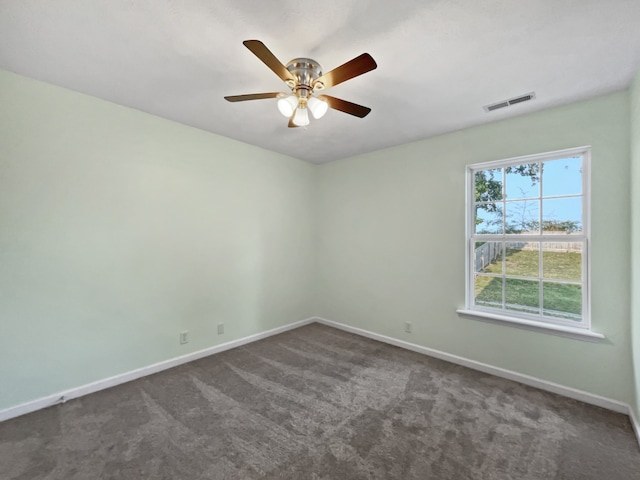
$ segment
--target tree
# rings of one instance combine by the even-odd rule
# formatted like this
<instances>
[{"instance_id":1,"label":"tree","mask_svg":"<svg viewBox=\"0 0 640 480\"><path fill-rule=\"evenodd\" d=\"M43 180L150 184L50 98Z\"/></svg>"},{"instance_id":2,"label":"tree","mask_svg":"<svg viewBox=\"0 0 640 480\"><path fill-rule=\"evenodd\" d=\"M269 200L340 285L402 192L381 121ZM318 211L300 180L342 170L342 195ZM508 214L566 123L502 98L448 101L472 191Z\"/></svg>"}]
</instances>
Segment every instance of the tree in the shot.
<instances>
[{"instance_id":1,"label":"tree","mask_svg":"<svg viewBox=\"0 0 640 480\"><path fill-rule=\"evenodd\" d=\"M503 199L502 188L502 177L499 181L495 179L495 174L496 170L484 170L475 173L475 202L495 202ZM496 211L496 205L490 203L481 205L478 207L488 211Z\"/></svg>"},{"instance_id":2,"label":"tree","mask_svg":"<svg viewBox=\"0 0 640 480\"><path fill-rule=\"evenodd\" d=\"M502 210L498 202L504 199L503 186L502 169L495 169L493 170L483 170L475 172L475 203L481 203L477 207L488 212L501 214ZM526 177L530 177L533 187L539 181L541 170L541 164L537 163L532 163L513 166L509 166L504 168L505 174L516 173ZM475 225L483 224L483 219L476 215ZM495 178L499 175L499 179Z\"/></svg>"}]
</instances>

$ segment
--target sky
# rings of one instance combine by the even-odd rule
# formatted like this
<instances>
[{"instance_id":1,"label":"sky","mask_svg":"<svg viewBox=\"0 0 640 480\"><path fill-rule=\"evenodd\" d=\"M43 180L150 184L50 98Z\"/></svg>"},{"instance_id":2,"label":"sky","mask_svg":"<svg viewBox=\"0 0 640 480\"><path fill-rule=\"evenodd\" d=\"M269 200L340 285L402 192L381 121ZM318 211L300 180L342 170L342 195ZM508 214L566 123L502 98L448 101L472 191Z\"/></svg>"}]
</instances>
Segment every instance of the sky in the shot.
<instances>
[{"instance_id":1,"label":"sky","mask_svg":"<svg viewBox=\"0 0 640 480\"><path fill-rule=\"evenodd\" d=\"M503 187L507 200L516 200L505 202L507 221L518 224L539 219L540 193L542 193L542 200L543 220L582 222L582 197L552 198L544 198L562 195L580 195L582 191L582 158L578 156L544 162L542 181L532 182L531 177L517 173L506 173ZM487 225L485 220L500 219L499 214L479 209L477 215L485 221L477 227L479 231L487 231L487 233L502 233L500 227ZM494 179L498 180L502 178L502 169L495 170Z\"/></svg>"}]
</instances>

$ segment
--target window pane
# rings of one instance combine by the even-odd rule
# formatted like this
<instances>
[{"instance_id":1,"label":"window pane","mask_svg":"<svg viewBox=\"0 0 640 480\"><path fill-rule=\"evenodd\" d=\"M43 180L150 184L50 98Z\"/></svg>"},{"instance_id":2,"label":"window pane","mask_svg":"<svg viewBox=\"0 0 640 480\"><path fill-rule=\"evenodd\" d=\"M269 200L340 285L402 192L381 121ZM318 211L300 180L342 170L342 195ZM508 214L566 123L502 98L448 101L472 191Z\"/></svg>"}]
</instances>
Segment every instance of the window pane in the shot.
<instances>
[{"instance_id":1,"label":"window pane","mask_svg":"<svg viewBox=\"0 0 640 480\"><path fill-rule=\"evenodd\" d=\"M543 277L546 279L554 279L582 282L582 242L545 242L542 247L543 261Z\"/></svg>"},{"instance_id":2,"label":"window pane","mask_svg":"<svg viewBox=\"0 0 640 480\"><path fill-rule=\"evenodd\" d=\"M539 230L539 200L526 200L506 203L506 208L505 233L512 234L538 234Z\"/></svg>"},{"instance_id":3,"label":"window pane","mask_svg":"<svg viewBox=\"0 0 640 480\"><path fill-rule=\"evenodd\" d=\"M475 272L480 273L487 273L502 274L503 245L502 242L476 242L474 252L474 264Z\"/></svg>"},{"instance_id":4,"label":"window pane","mask_svg":"<svg viewBox=\"0 0 640 480\"><path fill-rule=\"evenodd\" d=\"M505 308L508 310L534 314L539 314L539 294L540 282L536 280L529 280L511 279L507 278L505 281Z\"/></svg>"},{"instance_id":5,"label":"window pane","mask_svg":"<svg viewBox=\"0 0 640 480\"><path fill-rule=\"evenodd\" d=\"M548 282L543 282L543 314L552 317L580 321L582 317L581 315L582 309L582 290L580 285L576 285Z\"/></svg>"},{"instance_id":6,"label":"window pane","mask_svg":"<svg viewBox=\"0 0 640 480\"><path fill-rule=\"evenodd\" d=\"M534 163L530 164L524 164L505 168L505 190L507 199L535 198L540 196L539 167L540 163Z\"/></svg>"},{"instance_id":7,"label":"window pane","mask_svg":"<svg viewBox=\"0 0 640 480\"><path fill-rule=\"evenodd\" d=\"M539 278L539 242L506 242L505 260L506 274L508 275L532 277Z\"/></svg>"},{"instance_id":8,"label":"window pane","mask_svg":"<svg viewBox=\"0 0 640 480\"><path fill-rule=\"evenodd\" d=\"M475 294L475 305L496 308L502 308L502 278L483 275L476 275L474 288Z\"/></svg>"},{"instance_id":9,"label":"window pane","mask_svg":"<svg viewBox=\"0 0 640 480\"><path fill-rule=\"evenodd\" d=\"M503 200L502 168L498 169L477 171L475 174L475 202L494 202Z\"/></svg>"},{"instance_id":10,"label":"window pane","mask_svg":"<svg viewBox=\"0 0 640 480\"><path fill-rule=\"evenodd\" d=\"M543 187L543 196L549 196L578 194L582 193L582 157L572 157L563 159L548 161L543 163L543 175L542 179Z\"/></svg>"},{"instance_id":11,"label":"window pane","mask_svg":"<svg viewBox=\"0 0 640 480\"><path fill-rule=\"evenodd\" d=\"M484 204L476 206L475 229L477 234L501 234L503 233L501 204Z\"/></svg>"},{"instance_id":12,"label":"window pane","mask_svg":"<svg viewBox=\"0 0 640 480\"><path fill-rule=\"evenodd\" d=\"M569 198L547 199L543 200L543 233L569 233L582 231L582 197L573 197Z\"/></svg>"}]
</instances>

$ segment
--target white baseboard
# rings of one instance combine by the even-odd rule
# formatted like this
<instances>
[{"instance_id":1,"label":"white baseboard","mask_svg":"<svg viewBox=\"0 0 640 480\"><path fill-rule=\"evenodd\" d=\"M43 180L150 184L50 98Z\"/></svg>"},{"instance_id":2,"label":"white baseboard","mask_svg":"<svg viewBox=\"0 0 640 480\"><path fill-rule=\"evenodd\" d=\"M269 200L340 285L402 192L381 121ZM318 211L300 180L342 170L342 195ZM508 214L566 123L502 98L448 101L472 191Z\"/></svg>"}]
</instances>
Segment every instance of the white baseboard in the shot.
<instances>
[{"instance_id":1,"label":"white baseboard","mask_svg":"<svg viewBox=\"0 0 640 480\"><path fill-rule=\"evenodd\" d=\"M146 376L227 350L241 346L290 330L315 322L315 318L308 318L303 320L218 345L170 359L84 385L1 410L0 411L0 422L42 409L59 403L63 403L69 400L93 393Z\"/></svg>"},{"instance_id":2,"label":"white baseboard","mask_svg":"<svg viewBox=\"0 0 640 480\"><path fill-rule=\"evenodd\" d=\"M315 320L319 323L376 340L463 366L527 385L614 411L620 413L629 414L630 406L626 403L548 381L542 379L480 362L426 347L343 324L316 316Z\"/></svg>"},{"instance_id":3,"label":"white baseboard","mask_svg":"<svg viewBox=\"0 0 640 480\"><path fill-rule=\"evenodd\" d=\"M640 424L636 415L633 407L629 406L629 414L630 420L637 438L639 444L640 446Z\"/></svg>"}]
</instances>

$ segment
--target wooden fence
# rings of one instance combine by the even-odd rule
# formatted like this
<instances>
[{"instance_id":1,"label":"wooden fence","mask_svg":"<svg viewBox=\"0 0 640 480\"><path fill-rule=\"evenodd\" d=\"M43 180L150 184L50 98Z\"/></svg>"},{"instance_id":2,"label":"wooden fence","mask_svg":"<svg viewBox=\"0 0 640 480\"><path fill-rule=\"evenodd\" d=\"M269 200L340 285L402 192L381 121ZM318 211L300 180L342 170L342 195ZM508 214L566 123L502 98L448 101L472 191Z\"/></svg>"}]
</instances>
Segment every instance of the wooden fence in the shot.
<instances>
[{"instance_id":1,"label":"wooden fence","mask_svg":"<svg viewBox=\"0 0 640 480\"><path fill-rule=\"evenodd\" d=\"M502 252L503 246L504 244L501 242L487 242L475 249L475 272L479 272L483 270L487 266L493 262Z\"/></svg>"},{"instance_id":2,"label":"wooden fence","mask_svg":"<svg viewBox=\"0 0 640 480\"><path fill-rule=\"evenodd\" d=\"M475 249L474 261L475 267L475 272L479 272L495 261L502 253L505 243L501 242L487 242ZM543 251L548 252L574 252L578 253L582 252L583 246L583 242L543 242ZM524 242L506 242L507 250L539 250L539 242ZM547 233L556 233L554 232L544 232Z\"/></svg>"}]
</instances>

